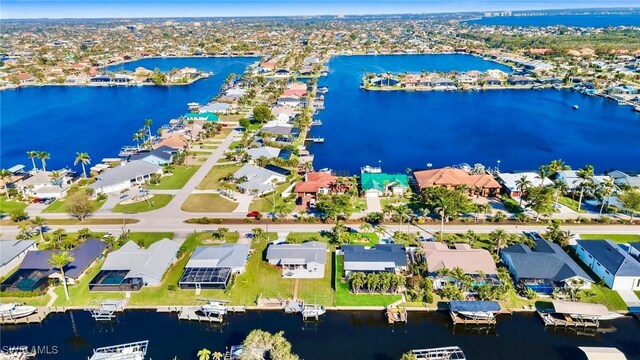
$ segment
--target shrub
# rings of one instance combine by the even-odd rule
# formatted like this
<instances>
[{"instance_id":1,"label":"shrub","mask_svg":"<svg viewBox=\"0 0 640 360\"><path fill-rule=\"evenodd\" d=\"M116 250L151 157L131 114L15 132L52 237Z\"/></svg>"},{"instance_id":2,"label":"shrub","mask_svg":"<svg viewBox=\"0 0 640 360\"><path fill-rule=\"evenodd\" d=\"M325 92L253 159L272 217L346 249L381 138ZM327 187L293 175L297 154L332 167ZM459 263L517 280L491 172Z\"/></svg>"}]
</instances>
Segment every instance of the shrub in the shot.
<instances>
[{"instance_id":1,"label":"shrub","mask_svg":"<svg viewBox=\"0 0 640 360\"><path fill-rule=\"evenodd\" d=\"M217 218L202 217L200 218L189 219L185 221L186 223L195 224L222 224L224 220Z\"/></svg>"},{"instance_id":2,"label":"shrub","mask_svg":"<svg viewBox=\"0 0 640 360\"><path fill-rule=\"evenodd\" d=\"M10 218L13 222L17 222L28 219L28 215L26 211L22 210L14 210L9 214Z\"/></svg>"}]
</instances>

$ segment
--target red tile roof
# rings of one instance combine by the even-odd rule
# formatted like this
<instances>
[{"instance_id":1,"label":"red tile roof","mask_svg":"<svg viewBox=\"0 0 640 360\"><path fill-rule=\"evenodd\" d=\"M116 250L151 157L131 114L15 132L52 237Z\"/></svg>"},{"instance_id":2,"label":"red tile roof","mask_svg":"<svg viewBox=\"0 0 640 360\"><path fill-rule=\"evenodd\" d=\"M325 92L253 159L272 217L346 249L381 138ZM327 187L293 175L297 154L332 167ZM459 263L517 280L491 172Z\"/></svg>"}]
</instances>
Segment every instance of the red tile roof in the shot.
<instances>
[{"instance_id":1,"label":"red tile roof","mask_svg":"<svg viewBox=\"0 0 640 360\"><path fill-rule=\"evenodd\" d=\"M502 186L489 174L471 175L466 171L461 169L447 168L443 168L441 169L437 169L414 172L414 175L420 188L437 185L438 186L447 186L454 187L465 184L470 188L478 187L484 189L498 189Z\"/></svg>"}]
</instances>

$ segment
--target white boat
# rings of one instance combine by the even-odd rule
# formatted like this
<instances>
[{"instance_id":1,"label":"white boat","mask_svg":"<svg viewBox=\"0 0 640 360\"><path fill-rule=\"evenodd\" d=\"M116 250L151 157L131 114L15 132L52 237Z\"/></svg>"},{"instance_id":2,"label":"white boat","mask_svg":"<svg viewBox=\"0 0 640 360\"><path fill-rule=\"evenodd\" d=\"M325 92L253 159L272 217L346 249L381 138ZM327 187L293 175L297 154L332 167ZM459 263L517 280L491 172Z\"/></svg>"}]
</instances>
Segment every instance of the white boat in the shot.
<instances>
[{"instance_id":1,"label":"white boat","mask_svg":"<svg viewBox=\"0 0 640 360\"><path fill-rule=\"evenodd\" d=\"M221 302L217 301L211 301L206 304L202 306L201 307L200 309L204 314L209 315L226 315L228 311L227 307Z\"/></svg>"},{"instance_id":2,"label":"white boat","mask_svg":"<svg viewBox=\"0 0 640 360\"><path fill-rule=\"evenodd\" d=\"M624 317L624 315L616 312L609 312L608 314L596 316L592 316L570 315L571 317L575 319L594 320L600 321L613 320L623 317Z\"/></svg>"},{"instance_id":3,"label":"white boat","mask_svg":"<svg viewBox=\"0 0 640 360\"><path fill-rule=\"evenodd\" d=\"M579 106L577 105L573 105L573 109L576 110L580 109L579 108Z\"/></svg>"},{"instance_id":4,"label":"white boat","mask_svg":"<svg viewBox=\"0 0 640 360\"><path fill-rule=\"evenodd\" d=\"M36 312L37 308L33 306L19 305L15 303L9 303L7 304L0 304L0 318L5 319L16 319L28 316Z\"/></svg>"},{"instance_id":5,"label":"white boat","mask_svg":"<svg viewBox=\"0 0 640 360\"><path fill-rule=\"evenodd\" d=\"M111 346L95 349L93 354L89 360L144 360L145 358L148 346L148 341L141 341L139 342L131 343Z\"/></svg>"},{"instance_id":6,"label":"white boat","mask_svg":"<svg viewBox=\"0 0 640 360\"><path fill-rule=\"evenodd\" d=\"M361 167L361 174L368 173L380 173L382 172L381 167L374 167L369 165L365 165L367 166Z\"/></svg>"},{"instance_id":7,"label":"white boat","mask_svg":"<svg viewBox=\"0 0 640 360\"><path fill-rule=\"evenodd\" d=\"M467 318L477 320L489 320L495 318L495 313L482 311L461 311L457 313Z\"/></svg>"}]
</instances>

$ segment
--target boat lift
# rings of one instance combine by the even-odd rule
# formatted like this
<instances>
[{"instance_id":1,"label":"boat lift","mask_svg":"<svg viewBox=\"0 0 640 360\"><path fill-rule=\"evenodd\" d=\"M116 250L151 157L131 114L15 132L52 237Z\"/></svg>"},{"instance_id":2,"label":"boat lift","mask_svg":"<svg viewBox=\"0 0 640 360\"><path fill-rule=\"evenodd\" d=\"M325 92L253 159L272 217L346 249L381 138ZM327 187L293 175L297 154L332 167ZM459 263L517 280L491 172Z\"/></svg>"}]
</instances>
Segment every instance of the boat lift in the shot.
<instances>
[{"instance_id":1,"label":"boat lift","mask_svg":"<svg viewBox=\"0 0 640 360\"><path fill-rule=\"evenodd\" d=\"M99 303L98 307L85 308L85 310L90 312L92 317L97 321L109 321L115 317L117 312L123 312L126 302L127 301L121 300L107 300Z\"/></svg>"},{"instance_id":2,"label":"boat lift","mask_svg":"<svg viewBox=\"0 0 640 360\"><path fill-rule=\"evenodd\" d=\"M324 306L317 305L311 304L305 304L303 308L301 313L302 313L303 320L313 319L318 320L320 316L326 313L326 310Z\"/></svg>"},{"instance_id":3,"label":"boat lift","mask_svg":"<svg viewBox=\"0 0 640 360\"><path fill-rule=\"evenodd\" d=\"M136 342L105 347L94 349L94 353L89 360L144 360L147 350L149 340Z\"/></svg>"},{"instance_id":4,"label":"boat lift","mask_svg":"<svg viewBox=\"0 0 640 360\"><path fill-rule=\"evenodd\" d=\"M424 349L412 350L410 351L415 355L417 359L422 360L466 360L466 356L460 347L456 346L450 346L452 347L447 347Z\"/></svg>"}]
</instances>

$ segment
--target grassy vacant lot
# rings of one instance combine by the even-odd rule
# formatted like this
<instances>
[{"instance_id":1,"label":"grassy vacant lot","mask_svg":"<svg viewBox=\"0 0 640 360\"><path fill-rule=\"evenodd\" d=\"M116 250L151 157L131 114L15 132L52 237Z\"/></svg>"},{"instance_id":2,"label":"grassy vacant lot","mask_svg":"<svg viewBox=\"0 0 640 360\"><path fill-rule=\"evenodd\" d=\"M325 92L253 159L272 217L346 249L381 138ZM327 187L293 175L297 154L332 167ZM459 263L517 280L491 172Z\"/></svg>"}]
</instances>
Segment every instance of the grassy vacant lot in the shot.
<instances>
[{"instance_id":1,"label":"grassy vacant lot","mask_svg":"<svg viewBox=\"0 0 640 360\"><path fill-rule=\"evenodd\" d=\"M3 197L0 197L0 213L9 213L16 210L21 210L25 209L28 205L28 204L23 202L11 200L7 200L5 196L1 196Z\"/></svg>"},{"instance_id":2,"label":"grassy vacant lot","mask_svg":"<svg viewBox=\"0 0 640 360\"><path fill-rule=\"evenodd\" d=\"M235 173L239 168L240 170L241 165L237 165L233 165L213 166L207 175L202 181L201 183L196 186L196 189L201 190L222 189L222 186L220 184L220 179L231 173L231 174Z\"/></svg>"},{"instance_id":3,"label":"grassy vacant lot","mask_svg":"<svg viewBox=\"0 0 640 360\"><path fill-rule=\"evenodd\" d=\"M568 197L559 197L558 202L559 203L569 208L574 211L578 211L578 201ZM579 212L584 213L585 211L581 208Z\"/></svg>"},{"instance_id":4,"label":"grassy vacant lot","mask_svg":"<svg viewBox=\"0 0 640 360\"><path fill-rule=\"evenodd\" d=\"M368 294L365 293L357 294L352 293L349 288L349 283L342 283L343 269L343 256L335 256L334 262L335 266L335 281L334 286L336 290L336 306L387 306L401 299L401 295Z\"/></svg>"},{"instance_id":5,"label":"grassy vacant lot","mask_svg":"<svg viewBox=\"0 0 640 360\"><path fill-rule=\"evenodd\" d=\"M166 190L181 189L188 181L198 169L198 166L174 166L174 169L171 175L163 176L158 184L148 186L150 190L156 189L161 190Z\"/></svg>"},{"instance_id":6,"label":"grassy vacant lot","mask_svg":"<svg viewBox=\"0 0 640 360\"><path fill-rule=\"evenodd\" d=\"M580 239L606 239L611 240L617 243L626 243L631 242L640 241L640 234L580 234Z\"/></svg>"},{"instance_id":7,"label":"grassy vacant lot","mask_svg":"<svg viewBox=\"0 0 640 360\"><path fill-rule=\"evenodd\" d=\"M274 199L273 194L268 194L263 197L257 198L252 201L249 207L249 211L258 211L267 213L273 211L274 207L273 203ZM276 186L275 190L276 192L275 197L276 207L281 205L285 205L286 212L289 212L293 210L295 206L294 199L284 199L281 195L284 190L292 184L288 183L285 183L280 185Z\"/></svg>"},{"instance_id":8,"label":"grassy vacant lot","mask_svg":"<svg viewBox=\"0 0 640 360\"><path fill-rule=\"evenodd\" d=\"M227 137L231 132L234 129L230 127L224 127L221 132L214 136L213 139L223 139Z\"/></svg>"},{"instance_id":9,"label":"grassy vacant lot","mask_svg":"<svg viewBox=\"0 0 640 360\"><path fill-rule=\"evenodd\" d=\"M162 194L156 194L149 198L148 202L143 200L133 203L122 205L118 204L113 207L112 212L117 213L134 213L145 212L155 210L161 208L165 206L170 202L174 195Z\"/></svg>"},{"instance_id":10,"label":"grassy vacant lot","mask_svg":"<svg viewBox=\"0 0 640 360\"><path fill-rule=\"evenodd\" d=\"M188 212L229 212L234 211L238 204L217 194L191 194L182 205L181 209Z\"/></svg>"}]
</instances>

